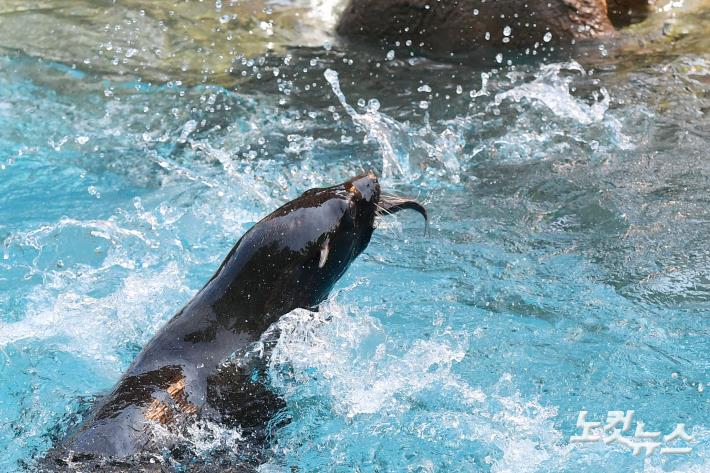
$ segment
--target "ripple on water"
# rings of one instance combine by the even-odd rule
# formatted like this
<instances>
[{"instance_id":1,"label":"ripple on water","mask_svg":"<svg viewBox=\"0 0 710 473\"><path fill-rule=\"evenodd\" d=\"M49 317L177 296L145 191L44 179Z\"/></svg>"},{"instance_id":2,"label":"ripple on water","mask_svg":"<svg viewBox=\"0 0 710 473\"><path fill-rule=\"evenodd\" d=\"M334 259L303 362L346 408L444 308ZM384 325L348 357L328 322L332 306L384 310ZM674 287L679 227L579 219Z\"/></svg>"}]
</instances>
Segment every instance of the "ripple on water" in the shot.
<instances>
[{"instance_id":1,"label":"ripple on water","mask_svg":"<svg viewBox=\"0 0 710 473\"><path fill-rule=\"evenodd\" d=\"M482 72L419 60L380 63L357 57L354 67L345 67L344 52L302 50L278 61L278 78L245 83L238 92L213 86L153 85L97 78L36 60L3 58L0 80L0 285L0 379L0 423L1 469L9 470L47 448L100 392L110 387L145 341L202 285L240 234L271 209L308 188L335 182L367 168L386 169L388 189L422 197L431 211L431 233L425 237L418 221L404 213L381 222L368 250L344 277L339 294L315 314L298 310L282 320L270 370L272 387L285 397L291 422L274 432L273 459L261 469L276 472L294 466L309 471L367 468L388 471L586 471L602 463L617 471L704 471L707 467L707 392L708 228L707 99L703 91L708 61L673 58L661 66L639 66L629 72L587 71L574 62ZM692 456L670 459L656 455L645 463L620 447L571 445L578 411L585 409L596 419L613 409L632 409L656 431L685 421L695 438ZM239 444L240 431L200 424L182 440L197 457L205 458ZM350 106L363 97L364 109Z\"/></svg>"}]
</instances>

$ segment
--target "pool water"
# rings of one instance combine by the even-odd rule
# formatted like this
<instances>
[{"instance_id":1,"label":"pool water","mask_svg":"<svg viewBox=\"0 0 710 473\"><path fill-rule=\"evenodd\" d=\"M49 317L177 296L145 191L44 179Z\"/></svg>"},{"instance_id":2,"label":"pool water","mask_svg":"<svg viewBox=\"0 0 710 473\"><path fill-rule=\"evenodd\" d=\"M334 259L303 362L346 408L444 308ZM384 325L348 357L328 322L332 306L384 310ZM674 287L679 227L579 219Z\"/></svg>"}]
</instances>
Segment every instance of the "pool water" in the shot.
<instances>
[{"instance_id":1,"label":"pool water","mask_svg":"<svg viewBox=\"0 0 710 473\"><path fill-rule=\"evenodd\" d=\"M312 186L330 185L373 167L388 191L419 198L430 210L430 229L425 233L417 215L404 212L382 220L366 252L354 263L318 314L296 311L279 321L280 334L270 358L270 385L285 399L288 422L273 432L268 461L259 471L461 471L506 472L659 471L707 472L710 447L710 159L710 55L676 53L626 61L598 57L583 64L568 57L457 66L407 53L326 46L291 49L237 65L232 86L184 83L180 79L151 83L18 54L0 56L0 471L26 470L88 410L94 398L110 389L150 337L203 285L241 234L268 212ZM640 420L648 431L670 432L681 422L693 440L678 445L692 448L689 454L636 456L622 443L575 442L579 412L588 410L587 421L605 421L609 411L636 411L629 438ZM238 432L210 425L184 441L206 462L218 450L238 454Z\"/></svg>"}]
</instances>

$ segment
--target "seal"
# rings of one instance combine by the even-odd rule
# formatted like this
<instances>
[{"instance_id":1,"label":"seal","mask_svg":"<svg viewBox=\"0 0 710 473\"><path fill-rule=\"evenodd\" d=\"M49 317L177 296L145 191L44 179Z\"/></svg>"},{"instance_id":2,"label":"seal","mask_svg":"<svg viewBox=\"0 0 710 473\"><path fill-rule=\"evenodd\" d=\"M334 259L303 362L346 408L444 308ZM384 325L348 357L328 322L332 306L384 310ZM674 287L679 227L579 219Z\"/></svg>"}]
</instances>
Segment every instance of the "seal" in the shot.
<instances>
[{"instance_id":1,"label":"seal","mask_svg":"<svg viewBox=\"0 0 710 473\"><path fill-rule=\"evenodd\" d=\"M239 426L254 450L266 440L265 425L284 403L264 385L263 358L248 356L250 349L281 316L297 308L316 309L356 257L367 247L374 229L376 216L413 208L427 220L426 209L416 202L382 193L376 176L372 171L335 186L309 190L261 220L242 236L207 283L146 345L111 392L96 405L75 433L64 440L58 450L64 453L51 455L55 464L65 466L98 459L124 459L150 452L165 451L166 445L157 443L153 430L156 425L171 426L189 425L205 419L229 426Z\"/></svg>"}]
</instances>

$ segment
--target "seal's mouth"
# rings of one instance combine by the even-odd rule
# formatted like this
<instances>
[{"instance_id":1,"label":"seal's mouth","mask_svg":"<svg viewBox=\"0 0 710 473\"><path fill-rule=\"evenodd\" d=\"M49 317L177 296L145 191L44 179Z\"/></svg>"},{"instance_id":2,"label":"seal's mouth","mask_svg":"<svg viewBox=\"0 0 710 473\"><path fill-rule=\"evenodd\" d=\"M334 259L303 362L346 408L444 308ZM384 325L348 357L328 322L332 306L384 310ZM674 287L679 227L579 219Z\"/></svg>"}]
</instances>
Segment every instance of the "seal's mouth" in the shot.
<instances>
[{"instance_id":1,"label":"seal's mouth","mask_svg":"<svg viewBox=\"0 0 710 473\"><path fill-rule=\"evenodd\" d=\"M405 209L413 210L419 213L425 219L425 227L428 223L428 216L426 208L423 205L412 199L409 199L394 195L385 193L381 193L380 198L377 204L376 215L380 216L393 214Z\"/></svg>"}]
</instances>

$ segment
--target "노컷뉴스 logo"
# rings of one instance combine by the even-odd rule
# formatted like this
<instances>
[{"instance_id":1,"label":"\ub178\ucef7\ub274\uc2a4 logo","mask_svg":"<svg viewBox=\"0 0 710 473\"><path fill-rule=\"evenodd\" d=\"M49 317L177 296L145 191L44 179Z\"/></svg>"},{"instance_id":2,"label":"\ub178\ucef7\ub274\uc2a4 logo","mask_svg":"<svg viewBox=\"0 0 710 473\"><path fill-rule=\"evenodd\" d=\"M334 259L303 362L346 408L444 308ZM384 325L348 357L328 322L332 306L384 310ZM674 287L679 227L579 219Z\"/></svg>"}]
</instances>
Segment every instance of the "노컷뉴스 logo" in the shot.
<instances>
[{"instance_id":1,"label":"\ub178\ucef7\ub274\uc2a4 logo","mask_svg":"<svg viewBox=\"0 0 710 473\"><path fill-rule=\"evenodd\" d=\"M570 442L596 442L600 441L608 445L616 442L630 449L635 456L640 455L641 451L645 450L645 457L649 457L660 447L660 454L689 454L692 448L686 444L694 439L685 432L685 424L679 422L673 431L665 435L658 431L645 431L645 422L637 421L633 437L622 435L630 430L635 411L630 410L626 411L609 411L604 425L600 422L586 421L588 411L580 411L577 419L576 426L582 429L581 435L574 435L570 437Z\"/></svg>"}]
</instances>

